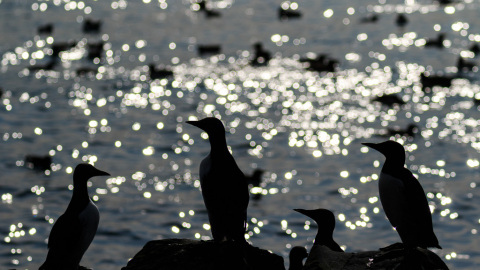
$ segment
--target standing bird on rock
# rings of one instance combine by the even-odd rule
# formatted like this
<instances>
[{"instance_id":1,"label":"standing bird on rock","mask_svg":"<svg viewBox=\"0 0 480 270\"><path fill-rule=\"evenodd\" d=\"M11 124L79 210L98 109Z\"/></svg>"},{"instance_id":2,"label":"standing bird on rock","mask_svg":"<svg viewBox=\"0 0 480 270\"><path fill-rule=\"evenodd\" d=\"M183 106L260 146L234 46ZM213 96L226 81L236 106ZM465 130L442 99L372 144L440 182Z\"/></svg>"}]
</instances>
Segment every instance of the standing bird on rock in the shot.
<instances>
[{"instance_id":1,"label":"standing bird on rock","mask_svg":"<svg viewBox=\"0 0 480 270\"><path fill-rule=\"evenodd\" d=\"M334 214L330 211L326 209L304 210L306 209L294 209L294 210L304 215L313 219L317 223L318 227L317 234L315 238L314 245L322 245L326 246L333 251L344 252L337 243L333 240L333 233L335 226L335 219Z\"/></svg>"},{"instance_id":2,"label":"standing bird on rock","mask_svg":"<svg viewBox=\"0 0 480 270\"><path fill-rule=\"evenodd\" d=\"M211 151L207 157L203 159L200 165L200 180L203 198L207 210L212 233L213 237L216 242L233 241L242 243L246 242L245 238L247 211L249 200L248 184L244 175L237 165L227 146L225 135L225 129L223 124L219 119L212 117L208 117L198 121L187 121L187 123L197 127L205 131L208 135L211 147Z\"/></svg>"},{"instance_id":3,"label":"standing bird on rock","mask_svg":"<svg viewBox=\"0 0 480 270\"><path fill-rule=\"evenodd\" d=\"M425 248L432 247L441 248L433 229L431 212L422 186L409 170L404 167L405 163L405 151L402 145L394 141L387 141L380 143L364 143L362 144L380 152L387 158L382 168L379 180L379 194L382 205L387 217L392 225L398 233L406 249L414 249L417 247Z\"/></svg>"},{"instance_id":4,"label":"standing bird on rock","mask_svg":"<svg viewBox=\"0 0 480 270\"><path fill-rule=\"evenodd\" d=\"M48 246L49 249L46 260L38 270L76 270L80 268L79 264L85 252L88 248L96 233L99 221L99 211L88 195L87 182L91 177L98 176L108 176L109 174L96 168L89 164L78 164L74 171L73 178L74 186L72 198L64 214L60 216L54 225L49 235Z\"/></svg>"}]
</instances>

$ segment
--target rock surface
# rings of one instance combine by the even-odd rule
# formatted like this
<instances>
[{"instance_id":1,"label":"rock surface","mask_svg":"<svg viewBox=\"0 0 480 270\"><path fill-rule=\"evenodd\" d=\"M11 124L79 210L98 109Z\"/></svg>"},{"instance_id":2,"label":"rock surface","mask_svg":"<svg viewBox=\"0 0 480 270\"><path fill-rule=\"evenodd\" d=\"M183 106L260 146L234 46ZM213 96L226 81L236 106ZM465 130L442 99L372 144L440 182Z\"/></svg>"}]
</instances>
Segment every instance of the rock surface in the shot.
<instances>
[{"instance_id":1,"label":"rock surface","mask_svg":"<svg viewBox=\"0 0 480 270\"><path fill-rule=\"evenodd\" d=\"M376 270L407 269L412 270L417 269L448 270L448 268L438 255L426 249L417 248L410 256L408 262L403 260L405 253L401 244L394 244L394 245L375 251L369 251L354 253L335 252L324 246L313 246L308 257L303 270L359 270L363 269Z\"/></svg>"},{"instance_id":2,"label":"rock surface","mask_svg":"<svg viewBox=\"0 0 480 270\"><path fill-rule=\"evenodd\" d=\"M254 270L284 270L284 263L282 257L264 250L251 246L242 247L231 243L215 243L212 241L203 241L184 239L166 239L148 242L122 270L182 270L186 269L205 270L218 270L222 269L237 270L243 269Z\"/></svg>"}]
</instances>

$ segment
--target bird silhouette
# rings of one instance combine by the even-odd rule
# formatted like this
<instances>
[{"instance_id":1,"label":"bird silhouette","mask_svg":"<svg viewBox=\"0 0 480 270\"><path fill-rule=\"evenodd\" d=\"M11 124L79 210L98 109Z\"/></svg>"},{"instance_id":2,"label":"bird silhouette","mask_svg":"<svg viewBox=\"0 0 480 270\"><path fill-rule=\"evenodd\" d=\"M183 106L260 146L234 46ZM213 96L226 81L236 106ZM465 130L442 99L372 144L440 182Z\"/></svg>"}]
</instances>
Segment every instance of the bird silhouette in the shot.
<instances>
[{"instance_id":1,"label":"bird silhouette","mask_svg":"<svg viewBox=\"0 0 480 270\"><path fill-rule=\"evenodd\" d=\"M333 240L333 233L335 226L335 218L332 212L326 209L304 210L306 209L293 209L296 211L306 216L312 218L316 222L318 226L317 233L315 238L314 245L323 245L329 247L333 251L344 252L337 243Z\"/></svg>"},{"instance_id":2,"label":"bird silhouette","mask_svg":"<svg viewBox=\"0 0 480 270\"><path fill-rule=\"evenodd\" d=\"M110 174L97 169L89 164L78 164L75 169L73 175L74 188L71 200L64 214L61 215L54 224L50 233L48 241L48 253L45 261L39 270L78 270L80 261L91 243L96 233L99 221L99 213L97 208L88 196L87 182L91 177L98 176L106 176Z\"/></svg>"},{"instance_id":3,"label":"bird silhouette","mask_svg":"<svg viewBox=\"0 0 480 270\"><path fill-rule=\"evenodd\" d=\"M198 121L187 121L187 123L200 128L208 134L211 150L207 157L203 159L200 165L200 180L203 198L207 210L213 237L215 241L220 242L227 241L246 242L244 236L246 229L246 220L249 197L248 185L244 175L237 165L227 146L225 135L225 129L223 124L219 119L212 117L208 117Z\"/></svg>"},{"instance_id":4,"label":"bird silhouette","mask_svg":"<svg viewBox=\"0 0 480 270\"><path fill-rule=\"evenodd\" d=\"M289 256L289 270L302 270L303 266L303 259L305 259L308 255L307 251L305 247L298 246L294 246L290 251Z\"/></svg>"},{"instance_id":5,"label":"bird silhouette","mask_svg":"<svg viewBox=\"0 0 480 270\"><path fill-rule=\"evenodd\" d=\"M421 185L409 170L404 167L405 163L405 151L402 145L394 141L387 141L380 143L364 143L362 144L376 150L383 154L387 158L382 168L379 181L379 192L381 203L387 217L391 224L397 231L405 247L411 249L418 247L425 248L432 247L441 248L433 229L431 213L426 196Z\"/></svg>"}]
</instances>

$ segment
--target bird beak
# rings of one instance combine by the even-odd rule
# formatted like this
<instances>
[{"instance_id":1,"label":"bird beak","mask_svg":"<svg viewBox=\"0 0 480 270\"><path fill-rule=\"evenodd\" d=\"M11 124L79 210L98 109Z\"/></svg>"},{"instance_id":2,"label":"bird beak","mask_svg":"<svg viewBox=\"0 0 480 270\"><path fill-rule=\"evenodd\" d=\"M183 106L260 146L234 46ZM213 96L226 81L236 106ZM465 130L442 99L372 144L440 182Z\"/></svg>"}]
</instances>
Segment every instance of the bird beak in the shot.
<instances>
[{"instance_id":1,"label":"bird beak","mask_svg":"<svg viewBox=\"0 0 480 270\"><path fill-rule=\"evenodd\" d=\"M310 215L309 210L301 209L293 209L293 210L302 214L308 217L312 218Z\"/></svg>"},{"instance_id":2,"label":"bird beak","mask_svg":"<svg viewBox=\"0 0 480 270\"><path fill-rule=\"evenodd\" d=\"M200 121L186 121L186 123L200 128L198 122Z\"/></svg>"},{"instance_id":3,"label":"bird beak","mask_svg":"<svg viewBox=\"0 0 480 270\"><path fill-rule=\"evenodd\" d=\"M363 143L361 144L376 150L379 151L378 146L378 144L372 143Z\"/></svg>"},{"instance_id":4,"label":"bird beak","mask_svg":"<svg viewBox=\"0 0 480 270\"><path fill-rule=\"evenodd\" d=\"M102 171L97 169L96 174L96 176L110 176L110 174L104 171Z\"/></svg>"}]
</instances>

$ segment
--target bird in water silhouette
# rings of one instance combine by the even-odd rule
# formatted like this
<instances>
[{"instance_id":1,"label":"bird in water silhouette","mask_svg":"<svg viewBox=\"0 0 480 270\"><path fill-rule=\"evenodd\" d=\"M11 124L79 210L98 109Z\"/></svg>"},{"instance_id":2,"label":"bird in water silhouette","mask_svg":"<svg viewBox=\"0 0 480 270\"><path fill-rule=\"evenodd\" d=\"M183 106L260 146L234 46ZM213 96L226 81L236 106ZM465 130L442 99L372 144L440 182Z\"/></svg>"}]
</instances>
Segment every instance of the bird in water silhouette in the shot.
<instances>
[{"instance_id":1,"label":"bird in water silhouette","mask_svg":"<svg viewBox=\"0 0 480 270\"><path fill-rule=\"evenodd\" d=\"M216 242L230 241L245 243L245 238L247 211L249 200L248 184L244 175L237 165L227 146L225 135L225 129L223 123L218 119L213 117L209 117L198 121L187 121L187 123L200 128L208 134L211 150L207 157L203 159L200 165L200 180L203 198L207 210L212 233L213 237Z\"/></svg>"},{"instance_id":2,"label":"bird in water silhouette","mask_svg":"<svg viewBox=\"0 0 480 270\"><path fill-rule=\"evenodd\" d=\"M60 216L54 225L50 233L48 241L48 246L49 250L45 261L39 270L75 270L80 269L79 264L85 252L95 236L99 221L99 213L97 208L88 196L87 182L91 177L98 176L108 176L109 174L96 168L89 164L78 164L74 171L73 178L74 186L72 198L64 214Z\"/></svg>"},{"instance_id":3,"label":"bird in water silhouette","mask_svg":"<svg viewBox=\"0 0 480 270\"><path fill-rule=\"evenodd\" d=\"M404 167L405 163L405 151L402 145L394 141L387 141L380 143L362 143L365 145L382 153L387 158L382 168L379 181L379 193L381 202L386 215L391 224L397 231L404 245L408 249L413 249L417 247L425 248L432 247L441 248L433 229L431 212L423 189L418 181L409 170Z\"/></svg>"},{"instance_id":4,"label":"bird in water silhouette","mask_svg":"<svg viewBox=\"0 0 480 270\"><path fill-rule=\"evenodd\" d=\"M345 252L340 247L333 239L333 233L335 226L335 218L332 212L326 209L304 210L306 209L295 209L293 210L305 215L306 216L311 218L317 223L318 227L317 233L315 238L314 245L323 245L329 247L332 251Z\"/></svg>"}]
</instances>

